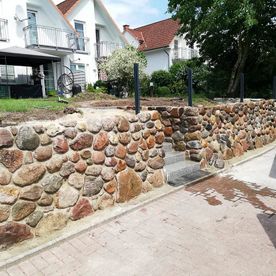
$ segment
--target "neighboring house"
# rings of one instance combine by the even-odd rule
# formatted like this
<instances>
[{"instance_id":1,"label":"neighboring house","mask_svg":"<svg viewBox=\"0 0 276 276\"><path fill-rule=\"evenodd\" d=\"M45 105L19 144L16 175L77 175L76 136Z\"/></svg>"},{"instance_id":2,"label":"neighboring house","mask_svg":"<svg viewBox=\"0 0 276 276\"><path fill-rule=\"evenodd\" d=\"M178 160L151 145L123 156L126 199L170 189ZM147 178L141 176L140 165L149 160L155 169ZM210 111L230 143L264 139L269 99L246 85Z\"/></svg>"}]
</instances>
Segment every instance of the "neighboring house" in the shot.
<instances>
[{"instance_id":1,"label":"neighboring house","mask_svg":"<svg viewBox=\"0 0 276 276\"><path fill-rule=\"evenodd\" d=\"M60 58L60 62L45 64L39 69L44 72L45 78L42 85L44 93L57 88L57 79L62 73L67 72L66 67L71 68L76 74L76 81L83 85L86 83L93 83L97 80L99 75L98 68L98 63L104 58L111 54L115 49L125 46L126 41L100 0L67 0L60 3L56 0L55 3L51 0L0 0L0 50L6 48L15 46L30 49L55 56ZM6 67L0 65L0 86L7 81L12 85L32 83L30 77L33 72L33 68L27 68L10 66ZM0 88L0 98L1 96L1 86Z\"/></svg>"},{"instance_id":2,"label":"neighboring house","mask_svg":"<svg viewBox=\"0 0 276 276\"><path fill-rule=\"evenodd\" d=\"M178 60L183 60L190 59L194 57L198 56L198 50L188 47L186 42L183 36L176 35L179 29L179 23L172 19L167 19L140 27L132 29L129 25L124 25L124 29L123 34L129 44L137 48L145 53L147 60L148 64L146 69L146 73L150 74L155 71L160 70L168 70L173 63Z\"/></svg>"}]
</instances>

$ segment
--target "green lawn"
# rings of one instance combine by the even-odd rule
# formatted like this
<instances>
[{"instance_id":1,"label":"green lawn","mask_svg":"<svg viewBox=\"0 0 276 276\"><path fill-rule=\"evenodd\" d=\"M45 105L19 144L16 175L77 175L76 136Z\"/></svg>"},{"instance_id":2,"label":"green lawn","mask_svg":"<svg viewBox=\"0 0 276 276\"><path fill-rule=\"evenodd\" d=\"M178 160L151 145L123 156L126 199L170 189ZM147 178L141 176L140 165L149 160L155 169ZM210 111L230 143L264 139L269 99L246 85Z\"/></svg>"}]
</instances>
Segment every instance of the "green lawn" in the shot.
<instances>
[{"instance_id":1,"label":"green lawn","mask_svg":"<svg viewBox=\"0 0 276 276\"><path fill-rule=\"evenodd\" d=\"M36 109L46 110L50 110L54 111L63 110L66 106L66 104L58 102L56 97L52 97L54 98L44 99L0 99L0 112L27 112Z\"/></svg>"}]
</instances>

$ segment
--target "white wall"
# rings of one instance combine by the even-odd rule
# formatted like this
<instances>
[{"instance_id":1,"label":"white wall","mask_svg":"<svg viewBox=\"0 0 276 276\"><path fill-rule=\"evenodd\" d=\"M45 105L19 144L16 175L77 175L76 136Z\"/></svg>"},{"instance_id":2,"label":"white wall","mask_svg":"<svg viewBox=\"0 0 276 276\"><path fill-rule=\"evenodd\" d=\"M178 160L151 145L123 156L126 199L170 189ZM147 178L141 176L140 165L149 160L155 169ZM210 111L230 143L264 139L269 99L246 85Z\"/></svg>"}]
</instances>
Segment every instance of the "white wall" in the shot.
<instances>
[{"instance_id":1,"label":"white wall","mask_svg":"<svg viewBox=\"0 0 276 276\"><path fill-rule=\"evenodd\" d=\"M152 72L159 70L168 70L170 65L171 65L171 60L169 65L169 59L168 54L165 53L165 49L159 49L157 50L156 50L144 52L147 59L147 67L145 71L148 75L152 74ZM166 49L166 53L167 51L170 55L170 50L168 49Z\"/></svg>"},{"instance_id":2,"label":"white wall","mask_svg":"<svg viewBox=\"0 0 276 276\"><path fill-rule=\"evenodd\" d=\"M130 33L126 32L123 33L123 34L128 43L132 46L136 48L140 47L139 46L139 41L133 37Z\"/></svg>"}]
</instances>

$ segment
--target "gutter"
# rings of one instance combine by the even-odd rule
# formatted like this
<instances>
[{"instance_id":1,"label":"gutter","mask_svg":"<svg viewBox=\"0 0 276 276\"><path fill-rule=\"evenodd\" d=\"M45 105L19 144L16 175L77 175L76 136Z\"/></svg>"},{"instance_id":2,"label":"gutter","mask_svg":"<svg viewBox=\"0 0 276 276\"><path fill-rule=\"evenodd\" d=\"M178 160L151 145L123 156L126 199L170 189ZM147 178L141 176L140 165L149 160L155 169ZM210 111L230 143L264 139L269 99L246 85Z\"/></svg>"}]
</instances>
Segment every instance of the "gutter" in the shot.
<instances>
[{"instance_id":1,"label":"gutter","mask_svg":"<svg viewBox=\"0 0 276 276\"><path fill-rule=\"evenodd\" d=\"M168 57L168 71L170 67L170 55L165 48L164 51L167 55Z\"/></svg>"}]
</instances>

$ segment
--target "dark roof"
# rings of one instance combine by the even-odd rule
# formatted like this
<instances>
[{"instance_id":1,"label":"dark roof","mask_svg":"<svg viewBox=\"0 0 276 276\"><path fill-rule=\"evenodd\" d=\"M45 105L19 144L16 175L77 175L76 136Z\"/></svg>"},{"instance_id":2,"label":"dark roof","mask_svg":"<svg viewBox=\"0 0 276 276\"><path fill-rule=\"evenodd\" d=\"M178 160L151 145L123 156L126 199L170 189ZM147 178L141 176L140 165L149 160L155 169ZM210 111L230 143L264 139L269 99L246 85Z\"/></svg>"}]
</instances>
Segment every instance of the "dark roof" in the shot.
<instances>
[{"instance_id":1,"label":"dark roof","mask_svg":"<svg viewBox=\"0 0 276 276\"><path fill-rule=\"evenodd\" d=\"M173 40L177 33L180 27L179 22L172 19L166 19L161 21L150 24L133 29L128 28L127 31L135 37L141 43L138 50L144 51L156 49L166 47L168 47Z\"/></svg>"},{"instance_id":2,"label":"dark roof","mask_svg":"<svg viewBox=\"0 0 276 276\"><path fill-rule=\"evenodd\" d=\"M76 5L81 1L79 0L66 0L62 2L57 5L57 6L61 12L65 15L71 11L74 7Z\"/></svg>"},{"instance_id":3,"label":"dark roof","mask_svg":"<svg viewBox=\"0 0 276 276\"><path fill-rule=\"evenodd\" d=\"M0 64L5 65L7 61L8 66L9 65L20 66L36 66L49 63L52 62L58 62L62 60L60 58L56 56L43 53L34 50L18 47L8 47L10 48L0 49Z\"/></svg>"}]
</instances>

